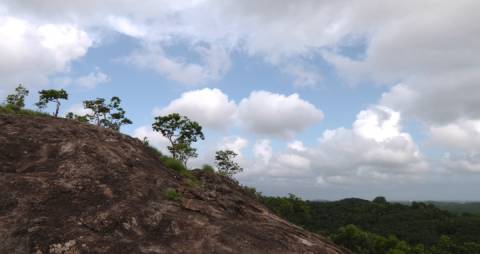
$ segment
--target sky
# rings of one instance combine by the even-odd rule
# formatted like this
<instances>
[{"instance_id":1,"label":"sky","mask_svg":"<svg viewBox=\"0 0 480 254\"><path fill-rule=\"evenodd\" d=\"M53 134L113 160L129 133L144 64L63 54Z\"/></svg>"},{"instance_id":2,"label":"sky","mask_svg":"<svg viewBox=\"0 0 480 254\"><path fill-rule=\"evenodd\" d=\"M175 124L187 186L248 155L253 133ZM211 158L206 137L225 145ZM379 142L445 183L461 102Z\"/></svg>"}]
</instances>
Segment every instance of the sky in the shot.
<instances>
[{"instance_id":1,"label":"sky","mask_svg":"<svg viewBox=\"0 0 480 254\"><path fill-rule=\"evenodd\" d=\"M70 99L62 104L62 114L69 112L84 113L82 100L119 96L133 124L122 128L122 132L141 139L146 136L150 143L165 153L168 141L150 128L154 117L177 112L203 125L206 139L195 144L200 156L188 163L191 168L214 163L215 150L230 149L238 153L237 161L245 170L235 177L243 184L253 187L265 194L282 196L291 193L307 199L373 198L381 195L390 200L480 200L480 56L480 0L406 0L402 1L308 0L195 0L187 1L145 0L141 1L123 0L0 0L0 98L5 98L20 82L31 91L26 105L33 108L41 89L66 89Z\"/></svg>"}]
</instances>

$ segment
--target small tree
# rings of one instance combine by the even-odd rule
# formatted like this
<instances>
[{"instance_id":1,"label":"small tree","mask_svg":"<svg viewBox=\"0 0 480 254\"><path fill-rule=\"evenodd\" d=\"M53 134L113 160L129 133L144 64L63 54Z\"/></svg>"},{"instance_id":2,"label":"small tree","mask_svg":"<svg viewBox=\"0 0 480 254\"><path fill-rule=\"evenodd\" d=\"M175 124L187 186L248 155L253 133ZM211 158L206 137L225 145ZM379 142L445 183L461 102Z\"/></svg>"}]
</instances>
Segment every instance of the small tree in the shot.
<instances>
[{"instance_id":1,"label":"small tree","mask_svg":"<svg viewBox=\"0 0 480 254\"><path fill-rule=\"evenodd\" d=\"M88 120L92 122L98 126L101 126L102 122L102 119L106 119L106 115L109 111L107 105L105 105L105 99L103 98L97 98L94 100L89 100L83 101L84 109L88 109L92 112L91 113L84 115L86 116Z\"/></svg>"},{"instance_id":2,"label":"small tree","mask_svg":"<svg viewBox=\"0 0 480 254\"><path fill-rule=\"evenodd\" d=\"M118 131L122 125L128 124L132 124L131 120L125 117L125 115L126 111L121 107L120 106L121 101L119 97L113 96L115 97L112 97L108 106L109 112L108 112L106 121L104 121L104 126Z\"/></svg>"},{"instance_id":3,"label":"small tree","mask_svg":"<svg viewBox=\"0 0 480 254\"><path fill-rule=\"evenodd\" d=\"M198 123L189 119L185 116L181 116L177 113L173 113L166 116L161 116L155 117L155 121L152 125L153 130L159 132L169 140L171 145L167 147L174 159L181 160L185 166L189 158L197 157L196 149L191 147L191 144L199 139L204 139L202 128Z\"/></svg>"},{"instance_id":4,"label":"small tree","mask_svg":"<svg viewBox=\"0 0 480 254\"><path fill-rule=\"evenodd\" d=\"M85 109L88 109L92 112L84 116L89 120L98 126L102 126L104 127L113 129L118 131L122 125L133 123L131 120L125 117L125 110L119 106L121 101L118 97L115 96L111 98L109 105L105 104L105 98L98 98L94 100L87 100L83 102Z\"/></svg>"},{"instance_id":5,"label":"small tree","mask_svg":"<svg viewBox=\"0 0 480 254\"><path fill-rule=\"evenodd\" d=\"M49 102L56 102L56 109L54 115L56 118L58 115L59 110L61 102L60 101L61 99L66 100L68 100L68 94L64 89L58 90L52 89L48 89L50 90L43 90L39 91L40 96L39 98L39 102L36 103L36 106L40 109L42 109L46 107Z\"/></svg>"},{"instance_id":6,"label":"small tree","mask_svg":"<svg viewBox=\"0 0 480 254\"><path fill-rule=\"evenodd\" d=\"M215 163L220 173L226 176L231 177L235 174L243 171L243 168L240 167L239 164L234 161L234 159L237 155L234 151L230 150L221 150L216 152L215 159Z\"/></svg>"},{"instance_id":7,"label":"small tree","mask_svg":"<svg viewBox=\"0 0 480 254\"><path fill-rule=\"evenodd\" d=\"M15 93L7 96L6 102L8 107L14 110L18 110L22 109L25 105L24 100L25 102L25 97L28 96L29 92L22 84L19 84L15 90Z\"/></svg>"}]
</instances>

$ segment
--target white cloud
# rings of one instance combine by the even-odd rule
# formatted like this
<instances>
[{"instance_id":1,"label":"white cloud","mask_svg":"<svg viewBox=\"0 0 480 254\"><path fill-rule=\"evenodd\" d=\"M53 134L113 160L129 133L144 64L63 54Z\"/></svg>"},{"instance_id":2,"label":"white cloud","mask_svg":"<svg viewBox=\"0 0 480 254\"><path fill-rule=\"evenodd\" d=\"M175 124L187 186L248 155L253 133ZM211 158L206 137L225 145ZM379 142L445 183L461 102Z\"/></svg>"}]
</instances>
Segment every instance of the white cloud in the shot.
<instances>
[{"instance_id":1,"label":"white cloud","mask_svg":"<svg viewBox=\"0 0 480 254\"><path fill-rule=\"evenodd\" d=\"M274 153L269 140L258 140L252 150L255 160L249 164L248 170L241 176L252 180L264 176L283 179L292 182L302 179L306 183L315 178L316 183L325 186L333 184L361 184L366 182L373 183L404 183L419 180L428 169L428 164L420 152L408 133L403 132L400 125L400 118L397 112L381 106L374 106L359 113L352 129L341 128L324 132L317 145L312 147L305 147L299 140L287 144L288 150Z\"/></svg>"},{"instance_id":2,"label":"white cloud","mask_svg":"<svg viewBox=\"0 0 480 254\"><path fill-rule=\"evenodd\" d=\"M312 158L316 158L315 163L316 168L322 169L325 181L329 181L328 177L337 176L344 178L361 179L361 178L388 179L392 178L399 179L415 177L424 172L427 168L427 164L417 147L408 133L402 132L399 113L384 107L378 106L359 112L351 130L342 128L325 131L320 141L319 148L312 153Z\"/></svg>"},{"instance_id":3,"label":"white cloud","mask_svg":"<svg viewBox=\"0 0 480 254\"><path fill-rule=\"evenodd\" d=\"M133 22L125 17L112 15L107 17L108 22L112 28L120 33L133 37L141 38L145 36L147 32L145 27L143 26L139 26L135 24L131 23Z\"/></svg>"},{"instance_id":4,"label":"white cloud","mask_svg":"<svg viewBox=\"0 0 480 254\"><path fill-rule=\"evenodd\" d=\"M288 138L321 120L324 114L312 104L300 98L298 94L294 94L287 96L264 91L253 91L249 97L242 100L239 105L239 118L246 127L256 133Z\"/></svg>"},{"instance_id":5,"label":"white cloud","mask_svg":"<svg viewBox=\"0 0 480 254\"><path fill-rule=\"evenodd\" d=\"M236 136L232 136L230 137L224 137L222 140L221 144L219 145L219 149L226 150L231 150L238 154L238 155L242 156L242 150L248 145L248 141L245 139L241 137Z\"/></svg>"},{"instance_id":6,"label":"white cloud","mask_svg":"<svg viewBox=\"0 0 480 254\"><path fill-rule=\"evenodd\" d=\"M216 81L225 75L230 67L230 58L228 53L223 47L212 45L208 47L200 46L193 47L193 51L201 58L201 63L194 63L179 57L171 57L166 54L163 48L157 45L147 45L142 49L134 52L124 59L128 63L133 64L141 68L151 69L163 75L170 80L189 85L193 85L202 84L211 81Z\"/></svg>"},{"instance_id":7,"label":"white cloud","mask_svg":"<svg viewBox=\"0 0 480 254\"><path fill-rule=\"evenodd\" d=\"M17 17L0 14L0 38L6 38L0 41L0 83L8 89L10 89L19 83L23 83L27 85L44 85L48 80L49 76L58 72L63 72L68 71L69 65L72 61L85 55L87 51L92 45L92 40L85 31L71 24L37 24Z\"/></svg>"},{"instance_id":8,"label":"white cloud","mask_svg":"<svg viewBox=\"0 0 480 254\"><path fill-rule=\"evenodd\" d=\"M295 140L287 144L287 147L292 150L302 152L306 150L305 146L304 146L303 142L302 142L298 140Z\"/></svg>"},{"instance_id":9,"label":"white cloud","mask_svg":"<svg viewBox=\"0 0 480 254\"><path fill-rule=\"evenodd\" d=\"M357 116L357 118L353 125L354 131L359 135L363 137L373 139L378 142L381 142L404 134L400 133L400 113L383 106L376 106L360 112Z\"/></svg>"},{"instance_id":10,"label":"white cloud","mask_svg":"<svg viewBox=\"0 0 480 254\"><path fill-rule=\"evenodd\" d=\"M480 173L480 153L468 153L461 155L452 155L448 153L441 159L441 166L449 172L461 172L461 171L469 173Z\"/></svg>"},{"instance_id":11,"label":"white cloud","mask_svg":"<svg viewBox=\"0 0 480 254\"><path fill-rule=\"evenodd\" d=\"M110 79L107 74L106 74L102 72L97 68L95 71L88 74L84 76L79 77L75 79L75 83L82 87L89 89L91 89L95 87L99 84L108 82L111 80Z\"/></svg>"},{"instance_id":12,"label":"white cloud","mask_svg":"<svg viewBox=\"0 0 480 254\"><path fill-rule=\"evenodd\" d=\"M261 160L265 164L269 162L272 156L273 151L270 143L270 140L266 139L261 139L256 142L253 147L253 153L256 158Z\"/></svg>"},{"instance_id":13,"label":"white cloud","mask_svg":"<svg viewBox=\"0 0 480 254\"><path fill-rule=\"evenodd\" d=\"M480 120L469 120L463 119L444 125L432 125L429 130L431 135L431 139L435 144L440 145L447 148L454 149L459 149L463 151L468 151L472 152L480 150Z\"/></svg>"},{"instance_id":14,"label":"white cloud","mask_svg":"<svg viewBox=\"0 0 480 254\"><path fill-rule=\"evenodd\" d=\"M318 69L315 69L311 67L308 67L304 65L287 65L284 69L284 71L294 77L294 83L293 81L294 86L299 87L311 87L316 85L320 82L322 78L320 74Z\"/></svg>"},{"instance_id":15,"label":"white cloud","mask_svg":"<svg viewBox=\"0 0 480 254\"><path fill-rule=\"evenodd\" d=\"M184 93L177 99L173 100L170 104L163 108L158 108L154 109L154 115L165 115L171 113L178 113L185 115L191 119L199 122L203 126L214 129L225 129L234 119L236 112L236 105L234 101L229 100L228 96L218 89L205 88L200 90L194 90Z\"/></svg>"}]
</instances>

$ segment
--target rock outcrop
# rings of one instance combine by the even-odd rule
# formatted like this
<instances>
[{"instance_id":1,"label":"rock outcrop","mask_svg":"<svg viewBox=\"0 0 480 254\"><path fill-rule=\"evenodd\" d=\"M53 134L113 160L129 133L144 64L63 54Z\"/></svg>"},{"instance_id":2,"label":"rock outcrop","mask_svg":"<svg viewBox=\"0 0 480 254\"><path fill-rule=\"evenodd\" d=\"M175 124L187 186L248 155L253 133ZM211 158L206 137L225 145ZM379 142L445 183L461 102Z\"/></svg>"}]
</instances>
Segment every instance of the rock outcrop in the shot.
<instances>
[{"instance_id":1,"label":"rock outcrop","mask_svg":"<svg viewBox=\"0 0 480 254\"><path fill-rule=\"evenodd\" d=\"M319 253L338 254L347 252L320 236L306 231L275 216L239 185L228 179L215 174L198 171L191 172L195 177L183 177L175 171L164 167L155 151L138 140L116 132L71 120L43 117L0 115L0 253L70 254L85 253L246 253Z\"/></svg>"}]
</instances>

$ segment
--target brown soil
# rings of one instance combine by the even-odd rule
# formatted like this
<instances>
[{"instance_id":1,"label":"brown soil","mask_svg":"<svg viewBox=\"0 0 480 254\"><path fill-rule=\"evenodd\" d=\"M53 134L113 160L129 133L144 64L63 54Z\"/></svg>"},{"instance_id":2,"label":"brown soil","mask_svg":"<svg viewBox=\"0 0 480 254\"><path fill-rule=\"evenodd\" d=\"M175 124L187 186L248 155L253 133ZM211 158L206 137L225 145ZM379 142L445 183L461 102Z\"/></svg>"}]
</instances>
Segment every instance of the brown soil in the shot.
<instances>
[{"instance_id":1,"label":"brown soil","mask_svg":"<svg viewBox=\"0 0 480 254\"><path fill-rule=\"evenodd\" d=\"M176 171L164 167L155 152L138 140L113 131L69 120L43 117L0 115L0 253L72 254L83 253L223 253L348 253L320 236L306 231L275 216L233 181L215 174L193 171L196 181L180 176ZM168 197L174 189L178 194L177 198Z\"/></svg>"}]
</instances>

